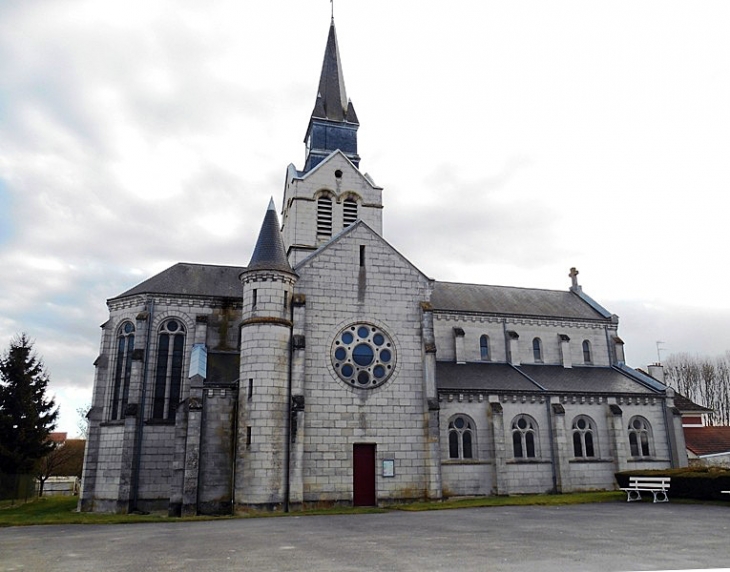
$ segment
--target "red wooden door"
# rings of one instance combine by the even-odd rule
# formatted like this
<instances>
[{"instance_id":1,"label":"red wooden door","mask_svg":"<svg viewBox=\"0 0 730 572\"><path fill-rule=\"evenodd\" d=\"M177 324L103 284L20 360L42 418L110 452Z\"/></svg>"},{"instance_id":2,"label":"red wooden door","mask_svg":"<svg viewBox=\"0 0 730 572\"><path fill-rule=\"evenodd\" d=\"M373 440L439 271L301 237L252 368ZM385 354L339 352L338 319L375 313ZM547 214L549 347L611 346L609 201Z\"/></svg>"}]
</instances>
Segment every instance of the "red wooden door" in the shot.
<instances>
[{"instance_id":1,"label":"red wooden door","mask_svg":"<svg viewBox=\"0 0 730 572\"><path fill-rule=\"evenodd\" d=\"M376 502L375 477L375 462L376 444L353 444L353 502L354 506L374 506Z\"/></svg>"}]
</instances>

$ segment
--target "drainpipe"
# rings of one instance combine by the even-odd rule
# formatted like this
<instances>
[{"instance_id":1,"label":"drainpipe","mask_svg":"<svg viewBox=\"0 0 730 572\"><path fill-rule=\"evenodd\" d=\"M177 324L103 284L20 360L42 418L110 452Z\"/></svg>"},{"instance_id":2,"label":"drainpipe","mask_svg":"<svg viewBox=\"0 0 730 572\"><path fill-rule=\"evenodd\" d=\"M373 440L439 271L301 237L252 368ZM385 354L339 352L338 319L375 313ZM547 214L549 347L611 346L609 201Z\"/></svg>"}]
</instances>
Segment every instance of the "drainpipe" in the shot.
<instances>
[{"instance_id":1,"label":"drainpipe","mask_svg":"<svg viewBox=\"0 0 730 572\"><path fill-rule=\"evenodd\" d=\"M670 433L670 428L666 400L666 389L665 394L662 400L663 417L664 419L665 429L667 437L667 444L669 452L670 468L675 468L674 449L673 441L674 442L673 428L671 429L672 433Z\"/></svg>"},{"instance_id":2,"label":"drainpipe","mask_svg":"<svg viewBox=\"0 0 730 572\"><path fill-rule=\"evenodd\" d=\"M553 494L557 494L557 478L556 463L553 428L553 417L550 397L549 394L546 398L549 441L550 445L551 461L553 491Z\"/></svg>"},{"instance_id":3,"label":"drainpipe","mask_svg":"<svg viewBox=\"0 0 730 572\"><path fill-rule=\"evenodd\" d=\"M154 300L148 300L147 309L148 313L147 326L147 333L145 347L144 366L139 411L138 409L137 428L135 438L135 447L133 464L132 485L132 512L138 511L139 485L139 481L141 466L141 454L145 409L146 394L148 377L150 341L154 307Z\"/></svg>"},{"instance_id":4,"label":"drainpipe","mask_svg":"<svg viewBox=\"0 0 730 572\"><path fill-rule=\"evenodd\" d=\"M290 464L291 442L292 389L293 367L293 357L294 347L293 340L294 318L294 313L293 294L289 303L290 316L290 326L289 353L286 406L287 412L285 422L285 455L284 462L285 480L284 503L284 512L288 514L289 510L291 482L290 484Z\"/></svg>"},{"instance_id":5,"label":"drainpipe","mask_svg":"<svg viewBox=\"0 0 730 572\"><path fill-rule=\"evenodd\" d=\"M240 377L236 380L237 388L236 397L233 402L233 429L231 443L231 458L232 462L231 469L231 510L233 514L235 514L236 471L237 458L238 426L238 417L239 401L241 390ZM240 359L240 351L239 353L239 361Z\"/></svg>"}]
</instances>

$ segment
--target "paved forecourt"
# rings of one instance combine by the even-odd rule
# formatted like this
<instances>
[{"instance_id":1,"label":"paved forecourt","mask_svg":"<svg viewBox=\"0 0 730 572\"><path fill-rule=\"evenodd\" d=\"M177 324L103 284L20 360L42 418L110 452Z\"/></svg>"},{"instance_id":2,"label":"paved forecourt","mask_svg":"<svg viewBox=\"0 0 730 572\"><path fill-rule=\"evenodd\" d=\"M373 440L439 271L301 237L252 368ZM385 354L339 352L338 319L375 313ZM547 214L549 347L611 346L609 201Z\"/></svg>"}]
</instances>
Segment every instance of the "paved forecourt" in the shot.
<instances>
[{"instance_id":1,"label":"paved forecourt","mask_svg":"<svg viewBox=\"0 0 730 572\"><path fill-rule=\"evenodd\" d=\"M636 503L615 503L550 507L507 507L421 512L395 512L367 515L310 516L128 525L88 525L0 528L0 571L62 572L168 571L215 572L233 570L282 571L316 570L323 572L364 570L381 571L489 570L494 571L539 570L543 572L581 570L611 571L716 568L730 565L730 503L726 506Z\"/></svg>"}]
</instances>

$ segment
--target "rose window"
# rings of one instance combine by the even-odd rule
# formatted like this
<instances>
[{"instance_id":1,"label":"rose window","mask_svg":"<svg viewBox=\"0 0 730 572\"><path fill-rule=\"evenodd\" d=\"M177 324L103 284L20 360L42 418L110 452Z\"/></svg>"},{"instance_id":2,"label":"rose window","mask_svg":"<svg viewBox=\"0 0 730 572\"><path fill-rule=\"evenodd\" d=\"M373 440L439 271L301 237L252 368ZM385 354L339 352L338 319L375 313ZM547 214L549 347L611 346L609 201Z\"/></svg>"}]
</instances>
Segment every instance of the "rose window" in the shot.
<instances>
[{"instance_id":1,"label":"rose window","mask_svg":"<svg viewBox=\"0 0 730 572\"><path fill-rule=\"evenodd\" d=\"M379 328L370 324L355 324L345 328L335 338L332 349L332 363L339 377L350 385L364 389L377 387L383 384L394 371L395 363L395 349L392 341L388 335Z\"/></svg>"}]
</instances>

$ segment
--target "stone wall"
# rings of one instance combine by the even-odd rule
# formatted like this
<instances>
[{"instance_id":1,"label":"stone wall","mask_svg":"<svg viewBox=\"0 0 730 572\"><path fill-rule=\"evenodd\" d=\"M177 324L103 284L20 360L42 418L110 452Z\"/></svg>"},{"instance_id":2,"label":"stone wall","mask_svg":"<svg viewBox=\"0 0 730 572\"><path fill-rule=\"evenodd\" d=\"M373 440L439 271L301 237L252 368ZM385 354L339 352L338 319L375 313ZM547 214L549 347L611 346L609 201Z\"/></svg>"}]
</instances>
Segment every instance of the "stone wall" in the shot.
<instances>
[{"instance_id":1,"label":"stone wall","mask_svg":"<svg viewBox=\"0 0 730 572\"><path fill-rule=\"evenodd\" d=\"M429 298L430 282L380 238L365 226L358 225L296 271L301 275L296 290L306 293L304 393L306 407L298 437L302 445L302 493L304 502L337 501L352 502L353 488L353 445L359 443L376 443L376 490L378 500L425 497L431 489L427 402L424 392L424 349L421 334L421 301ZM392 341L396 365L391 377L381 386L369 389L344 381L335 370L332 357L337 336L351 324L369 324L385 332ZM383 476L381 468L384 460L394 460L395 474L392 478Z\"/></svg>"},{"instance_id":2,"label":"stone wall","mask_svg":"<svg viewBox=\"0 0 730 572\"><path fill-rule=\"evenodd\" d=\"M451 314L443 312L435 312L435 330L438 359L444 361L457 361L454 332L456 326L464 331L464 354L459 361L474 362L481 361L480 348L480 339L483 334L489 337L490 362L508 362L507 341L505 331L514 331L520 336L517 344L518 354L514 363L535 364L532 342L535 337L541 338L542 346L542 364L563 364L563 358L560 335L569 336L569 365L584 365L582 342L586 340L590 341L592 358L591 365L610 366L609 349L606 332L611 325L568 320L564 321L549 319L530 319L518 320L507 317Z\"/></svg>"},{"instance_id":3,"label":"stone wall","mask_svg":"<svg viewBox=\"0 0 730 572\"><path fill-rule=\"evenodd\" d=\"M237 389L233 387L214 387L206 386L204 390L204 407L200 459L200 477L198 510L199 514L223 514L232 512L233 490L233 471L236 419L236 403L238 395Z\"/></svg>"},{"instance_id":4,"label":"stone wall","mask_svg":"<svg viewBox=\"0 0 730 572\"><path fill-rule=\"evenodd\" d=\"M658 396L627 396L623 397L550 395L508 395L464 394L441 392L440 401L442 467L444 495L514 494L614 489L616 485L614 475L618 470L670 467L671 463L664 414L664 399ZM473 456L469 459L453 459L449 457L449 421L459 414L474 420L475 431ZM520 415L527 415L536 423L537 433L534 458L515 458L512 437L512 421ZM651 425L651 454L647 457L632 457L629 444L629 422L635 416L640 416ZM573 424L581 415L590 420L594 456L576 456L573 441Z\"/></svg>"}]
</instances>

